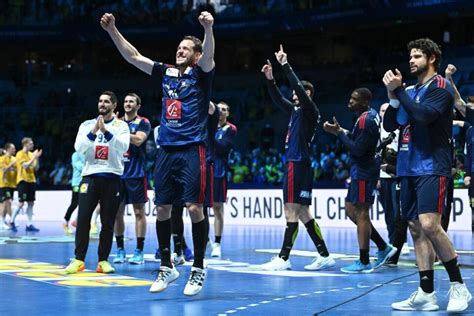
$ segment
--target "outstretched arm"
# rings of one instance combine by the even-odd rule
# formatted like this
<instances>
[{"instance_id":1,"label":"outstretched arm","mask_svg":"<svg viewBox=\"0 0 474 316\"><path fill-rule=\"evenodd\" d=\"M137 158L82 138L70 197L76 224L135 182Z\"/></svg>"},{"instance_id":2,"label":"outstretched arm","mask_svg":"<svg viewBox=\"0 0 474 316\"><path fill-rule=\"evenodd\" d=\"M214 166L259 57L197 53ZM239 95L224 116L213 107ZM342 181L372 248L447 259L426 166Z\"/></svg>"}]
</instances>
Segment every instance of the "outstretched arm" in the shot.
<instances>
[{"instance_id":1,"label":"outstretched arm","mask_svg":"<svg viewBox=\"0 0 474 316\"><path fill-rule=\"evenodd\" d=\"M102 27L109 35L122 56L123 56L125 60L147 74L151 75L152 73L154 62L150 59L140 54L136 48L126 40L123 36L118 30L115 25L115 17L109 13L105 13L101 18L100 23Z\"/></svg>"},{"instance_id":2,"label":"outstretched arm","mask_svg":"<svg viewBox=\"0 0 474 316\"><path fill-rule=\"evenodd\" d=\"M266 83L268 90L273 102L274 103L287 114L291 114L294 105L287 99L283 96L281 92L278 88L275 80L273 76L272 67L271 63L267 58L267 63L263 66L261 72L264 73L266 79Z\"/></svg>"},{"instance_id":3,"label":"outstretched arm","mask_svg":"<svg viewBox=\"0 0 474 316\"><path fill-rule=\"evenodd\" d=\"M295 73L288 62L287 55L284 51L281 43L280 46L280 50L274 54L277 60L281 65L290 83L291 87L295 92L302 107L309 107L315 110L319 117L319 110L316 105L311 98L307 93L300 80Z\"/></svg>"},{"instance_id":4,"label":"outstretched arm","mask_svg":"<svg viewBox=\"0 0 474 316\"><path fill-rule=\"evenodd\" d=\"M199 23L203 26L204 30L203 51L202 55L198 62L198 66L205 72L209 72L213 70L215 66L214 58L215 46L213 31L213 27L214 19L212 15L206 11L202 11L199 17Z\"/></svg>"},{"instance_id":5,"label":"outstretched arm","mask_svg":"<svg viewBox=\"0 0 474 316\"><path fill-rule=\"evenodd\" d=\"M462 98L454 82L453 77L452 77L457 70L457 69L454 65L450 64L449 63L445 71L445 76L447 80L449 80L454 90L455 104L456 109L460 112L463 117L467 117L466 116L467 107L470 107L472 110L472 106L467 105Z\"/></svg>"}]
</instances>

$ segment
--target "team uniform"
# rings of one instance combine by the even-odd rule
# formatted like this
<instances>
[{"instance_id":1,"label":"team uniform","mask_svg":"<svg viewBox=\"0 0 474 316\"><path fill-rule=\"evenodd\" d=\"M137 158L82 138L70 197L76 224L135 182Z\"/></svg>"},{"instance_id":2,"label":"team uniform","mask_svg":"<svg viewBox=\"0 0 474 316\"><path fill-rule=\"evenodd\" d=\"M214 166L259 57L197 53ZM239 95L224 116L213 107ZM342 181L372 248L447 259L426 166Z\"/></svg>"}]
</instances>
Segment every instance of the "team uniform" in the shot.
<instances>
[{"instance_id":1,"label":"team uniform","mask_svg":"<svg viewBox=\"0 0 474 316\"><path fill-rule=\"evenodd\" d=\"M411 104L419 107L419 104L430 104L426 108L426 112L412 114L402 106L396 112L393 107L389 107L389 119L388 124L395 124L400 126L400 134L397 167L397 174L401 180L401 202L402 216L408 220L416 220L419 214L433 212L443 213L446 205L447 184L451 176L452 154L452 126L454 98L454 93L450 82L445 80L442 76L436 75L424 84L407 87L406 92L397 90L397 95L402 95L399 99L402 104ZM431 114L425 113L435 113L435 121L423 123L410 119L410 115L418 115L417 119L429 119Z\"/></svg>"},{"instance_id":2,"label":"team uniform","mask_svg":"<svg viewBox=\"0 0 474 316\"><path fill-rule=\"evenodd\" d=\"M319 120L319 110L314 102L308 96L304 97L302 94L299 99L300 107L285 98L278 89L274 80L267 80L267 87L273 102L285 112L291 115L285 142L286 158L287 162L284 176L283 185L284 203L297 203L303 205L311 205L313 170L311 167L310 152L310 146L315 134L315 130ZM300 87L305 95L304 89L288 63L282 66L285 73L293 86Z\"/></svg>"},{"instance_id":3,"label":"team uniform","mask_svg":"<svg viewBox=\"0 0 474 316\"><path fill-rule=\"evenodd\" d=\"M79 192L79 206L78 219L75 242L75 259L66 269L66 273L75 273L83 269L89 242L90 221L96 205L100 203L100 214L102 226L98 250L99 259L98 272L110 273L115 271L107 261L111 249L115 219L121 198L121 184L120 179L124 170L123 154L129 149L130 135L129 129L126 123L113 117L110 121L104 122L107 131L103 133L99 130L94 136L91 132L96 123L96 119L88 120L81 124L75 142L75 150L85 156L85 163L82 172L82 180Z\"/></svg>"},{"instance_id":4,"label":"team uniform","mask_svg":"<svg viewBox=\"0 0 474 316\"><path fill-rule=\"evenodd\" d=\"M471 177L471 179L470 184L468 189L470 201L470 205L473 210L474 208L474 188L473 173L472 175L474 168L473 150L474 140L474 127L472 126L467 130L466 137L466 147L467 151L466 153L464 162L465 174L466 178L467 176Z\"/></svg>"},{"instance_id":5,"label":"team uniform","mask_svg":"<svg viewBox=\"0 0 474 316\"><path fill-rule=\"evenodd\" d=\"M377 112L373 109L369 109L358 117L350 135L341 132L338 136L342 143L348 148L351 161L351 168L350 173L351 177L351 181L346 198L347 201L355 205L362 204L374 204L376 189L376 184L379 178L381 159L380 153L376 150L380 139L380 118Z\"/></svg>"},{"instance_id":6,"label":"team uniform","mask_svg":"<svg viewBox=\"0 0 474 316\"><path fill-rule=\"evenodd\" d=\"M205 143L208 137L208 114L214 69L206 73L197 65L188 66L181 75L178 68L155 61L151 75L162 80L163 102L158 141L156 164L154 175L155 181L155 205L170 205L179 197L183 202L201 204L205 203L206 179L207 172ZM204 263L204 256L207 240L208 227L205 219L199 222L192 223L192 230L195 255L190 277L184 290L184 295L195 295L201 290L206 274ZM179 272L172 266L170 250L171 219L156 222L157 234L161 259L160 270L156 279L150 288L150 292L159 292L164 290L169 282L176 280L179 276Z\"/></svg>"},{"instance_id":7,"label":"team uniform","mask_svg":"<svg viewBox=\"0 0 474 316\"><path fill-rule=\"evenodd\" d=\"M219 143L215 137L218 130L219 112L217 105L215 105L215 110L213 114L208 116L208 120L207 127L208 137L206 143L206 185L206 189L204 207L213 207L213 202L216 201L215 196L215 172L216 164L218 164L217 159L217 152L219 148ZM207 217L207 211L205 211L206 215Z\"/></svg>"},{"instance_id":8,"label":"team uniform","mask_svg":"<svg viewBox=\"0 0 474 316\"><path fill-rule=\"evenodd\" d=\"M227 174L229 170L228 160L229 154L233 146L233 141L237 133L237 127L227 121L223 126L219 126L215 135L215 148L214 171L214 184L213 188L214 192L214 202L226 203L227 199Z\"/></svg>"},{"instance_id":9,"label":"team uniform","mask_svg":"<svg viewBox=\"0 0 474 316\"><path fill-rule=\"evenodd\" d=\"M25 152L23 149L16 154L17 176L16 180L18 193L20 202L31 202L35 201L35 184L36 182L35 169L37 165L36 159L28 168L23 167L23 163L30 161L33 157L33 152Z\"/></svg>"},{"instance_id":10,"label":"team uniform","mask_svg":"<svg viewBox=\"0 0 474 316\"><path fill-rule=\"evenodd\" d=\"M155 62L152 73L153 76L162 78L163 102L158 142L160 146L157 153L155 173L155 205L171 205L177 193L182 187L182 198L184 202L203 203L205 198L206 180L206 156L205 143L208 136L207 129L207 116L214 70L208 73L203 72L200 67L196 65L188 67L180 77L178 68L161 63Z\"/></svg>"},{"instance_id":11,"label":"team uniform","mask_svg":"<svg viewBox=\"0 0 474 316\"><path fill-rule=\"evenodd\" d=\"M147 181L144 169L146 161L146 142L143 142L139 147L131 143L128 150L124 155L124 174L121 176L123 189L123 200L125 204L134 204L145 203L148 201L147 192ZM138 116L130 121L125 121L128 125L131 135L135 134L138 132L144 132L148 138L148 136L151 130L151 125L148 118Z\"/></svg>"},{"instance_id":12,"label":"team uniform","mask_svg":"<svg viewBox=\"0 0 474 316\"><path fill-rule=\"evenodd\" d=\"M0 203L4 202L4 201L9 199L13 200L14 192L16 185L16 168L12 168L8 170L4 171L4 169L16 160L14 156L2 155L4 156L0 156Z\"/></svg>"}]
</instances>

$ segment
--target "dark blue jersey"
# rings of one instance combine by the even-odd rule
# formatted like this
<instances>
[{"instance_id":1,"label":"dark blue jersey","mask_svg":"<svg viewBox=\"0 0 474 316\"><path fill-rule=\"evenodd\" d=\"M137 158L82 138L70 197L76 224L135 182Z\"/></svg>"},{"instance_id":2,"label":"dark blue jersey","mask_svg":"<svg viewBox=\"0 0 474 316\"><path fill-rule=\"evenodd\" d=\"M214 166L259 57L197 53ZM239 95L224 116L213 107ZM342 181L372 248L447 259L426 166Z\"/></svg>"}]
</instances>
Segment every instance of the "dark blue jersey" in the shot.
<instances>
[{"instance_id":1,"label":"dark blue jersey","mask_svg":"<svg viewBox=\"0 0 474 316\"><path fill-rule=\"evenodd\" d=\"M236 126L228 122L222 126L220 126L215 134L215 148L214 171L214 177L218 178L222 178L226 177L227 171L229 170L228 161L228 157L231 150L233 146L233 141L237 133L237 129Z\"/></svg>"},{"instance_id":2,"label":"dark blue jersey","mask_svg":"<svg viewBox=\"0 0 474 316\"><path fill-rule=\"evenodd\" d=\"M397 165L397 175L402 176L412 176L435 175L451 177L452 155L452 125L454 101L454 92L450 82L437 74L423 85L418 84L404 89L400 87L394 90L400 102L400 107L396 109L389 107L386 113L388 122L383 125L391 129L400 126L399 147Z\"/></svg>"},{"instance_id":3,"label":"dark blue jersey","mask_svg":"<svg viewBox=\"0 0 474 316\"><path fill-rule=\"evenodd\" d=\"M124 172L121 177L122 179L135 178L140 178L145 176L144 168L146 161L146 141L139 146L130 143L128 151L124 155ZM143 132L148 136L151 130L151 125L148 119L144 117L137 116L136 118L130 121L124 121L129 125L130 134L133 135L139 132Z\"/></svg>"},{"instance_id":4,"label":"dark blue jersey","mask_svg":"<svg viewBox=\"0 0 474 316\"><path fill-rule=\"evenodd\" d=\"M214 137L216 133L218 125L219 119L219 113L220 113L219 109L216 104L215 106L215 110L213 114L208 116L208 122L207 127L208 133L208 137L206 141L206 162L213 162L215 159L215 139Z\"/></svg>"},{"instance_id":5,"label":"dark blue jersey","mask_svg":"<svg viewBox=\"0 0 474 316\"><path fill-rule=\"evenodd\" d=\"M274 80L267 80L267 86L271 97L274 103L287 113L291 115L285 142L286 157L287 161L310 161L310 146L315 134L315 130L319 120L319 111L316 105L311 98L306 93L306 91L288 63L283 65L283 69L290 83L291 87L295 92L298 97L299 102L298 104L291 102L282 95Z\"/></svg>"},{"instance_id":6,"label":"dark blue jersey","mask_svg":"<svg viewBox=\"0 0 474 316\"><path fill-rule=\"evenodd\" d=\"M202 71L198 65L189 66L181 76L177 67L161 63L155 62L153 68L152 75L162 78L163 101L160 128L159 146L179 146L197 143L205 143L207 136L207 128L208 110L210 99L212 82L214 74L214 70L207 73Z\"/></svg>"},{"instance_id":7,"label":"dark blue jersey","mask_svg":"<svg viewBox=\"0 0 474 316\"><path fill-rule=\"evenodd\" d=\"M474 144L474 129L471 125L467 131L466 136L466 144L467 152L465 156L464 165L466 176L471 176L474 169L474 163L472 155L472 148Z\"/></svg>"},{"instance_id":8,"label":"dark blue jersey","mask_svg":"<svg viewBox=\"0 0 474 316\"><path fill-rule=\"evenodd\" d=\"M344 132L339 133L338 136L342 142L348 149L351 162L351 180L375 180L379 178L380 171L381 157L378 147L380 136L380 118L377 112L369 107L369 110L361 114L358 118L353 128L352 133L348 135Z\"/></svg>"}]
</instances>

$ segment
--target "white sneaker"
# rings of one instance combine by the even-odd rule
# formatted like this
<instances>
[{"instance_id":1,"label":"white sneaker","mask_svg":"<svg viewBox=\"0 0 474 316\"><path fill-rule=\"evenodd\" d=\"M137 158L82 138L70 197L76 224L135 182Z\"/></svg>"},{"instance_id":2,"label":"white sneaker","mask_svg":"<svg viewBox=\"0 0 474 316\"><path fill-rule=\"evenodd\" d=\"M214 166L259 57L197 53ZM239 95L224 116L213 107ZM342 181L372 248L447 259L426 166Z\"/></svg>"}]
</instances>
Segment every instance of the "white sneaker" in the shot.
<instances>
[{"instance_id":1,"label":"white sneaker","mask_svg":"<svg viewBox=\"0 0 474 316\"><path fill-rule=\"evenodd\" d=\"M185 263L185 259L183 254L179 255L179 257L176 253L172 253L171 258L172 263L176 266L181 265L183 265Z\"/></svg>"},{"instance_id":2,"label":"white sneaker","mask_svg":"<svg viewBox=\"0 0 474 316\"><path fill-rule=\"evenodd\" d=\"M334 266L335 262L334 258L330 255L327 257L317 256L317 257L313 259L312 263L305 266L304 269L307 270L313 271L327 269Z\"/></svg>"},{"instance_id":3,"label":"white sneaker","mask_svg":"<svg viewBox=\"0 0 474 316\"><path fill-rule=\"evenodd\" d=\"M291 269L291 264L289 260L289 259L285 261L285 260L277 256L274 256L270 261L266 263L261 265L261 269L263 270L270 271L282 271L286 270Z\"/></svg>"},{"instance_id":4,"label":"white sneaker","mask_svg":"<svg viewBox=\"0 0 474 316\"><path fill-rule=\"evenodd\" d=\"M472 300L472 296L465 284L462 284L458 282L451 282L451 286L449 292L449 301L447 307L447 312L459 312L463 311L468 308L468 303Z\"/></svg>"},{"instance_id":5,"label":"white sneaker","mask_svg":"<svg viewBox=\"0 0 474 316\"><path fill-rule=\"evenodd\" d=\"M157 293L165 290L168 286L168 284L174 281L179 277L179 272L174 268L175 267L171 268L165 266L161 266L156 279L151 286L149 290L152 293Z\"/></svg>"},{"instance_id":6,"label":"white sneaker","mask_svg":"<svg viewBox=\"0 0 474 316\"><path fill-rule=\"evenodd\" d=\"M221 247L220 243L213 243L212 246L211 257L216 258L220 258L221 256Z\"/></svg>"},{"instance_id":7,"label":"white sneaker","mask_svg":"<svg viewBox=\"0 0 474 316\"><path fill-rule=\"evenodd\" d=\"M409 298L403 301L392 303L392 308L396 310L409 311L417 310L422 311L435 311L439 309L437 302L436 292L426 293L419 286L418 290L412 293Z\"/></svg>"},{"instance_id":8,"label":"white sneaker","mask_svg":"<svg viewBox=\"0 0 474 316\"><path fill-rule=\"evenodd\" d=\"M406 256L410 254L410 250L407 243L404 243L402 248L401 250L401 254L402 256Z\"/></svg>"},{"instance_id":9,"label":"white sneaker","mask_svg":"<svg viewBox=\"0 0 474 316\"><path fill-rule=\"evenodd\" d=\"M191 296L198 294L202 289L203 283L205 279L206 275L206 269L196 268L198 267L192 267L191 269L191 273L188 281L184 289L184 295Z\"/></svg>"}]
</instances>

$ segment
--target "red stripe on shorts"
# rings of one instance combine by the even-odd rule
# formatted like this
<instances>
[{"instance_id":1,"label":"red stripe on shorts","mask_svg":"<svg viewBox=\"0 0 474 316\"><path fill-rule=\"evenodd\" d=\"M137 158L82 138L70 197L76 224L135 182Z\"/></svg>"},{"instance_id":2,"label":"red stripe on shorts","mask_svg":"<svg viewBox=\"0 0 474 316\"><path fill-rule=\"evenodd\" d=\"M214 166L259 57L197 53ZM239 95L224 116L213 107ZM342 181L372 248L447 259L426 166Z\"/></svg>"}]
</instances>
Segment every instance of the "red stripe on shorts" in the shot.
<instances>
[{"instance_id":1,"label":"red stripe on shorts","mask_svg":"<svg viewBox=\"0 0 474 316\"><path fill-rule=\"evenodd\" d=\"M206 164L205 149L204 145L199 145L198 149L199 153L200 174L200 189L199 194L198 203L202 204L203 203L205 198L206 180Z\"/></svg>"},{"instance_id":2,"label":"red stripe on shorts","mask_svg":"<svg viewBox=\"0 0 474 316\"><path fill-rule=\"evenodd\" d=\"M294 203L294 164L291 160L288 165L288 203Z\"/></svg>"},{"instance_id":3,"label":"red stripe on shorts","mask_svg":"<svg viewBox=\"0 0 474 316\"><path fill-rule=\"evenodd\" d=\"M366 193L365 195L366 184L366 181L364 180L358 180L359 192L359 203L363 203L367 202L365 200Z\"/></svg>"},{"instance_id":4,"label":"red stripe on shorts","mask_svg":"<svg viewBox=\"0 0 474 316\"><path fill-rule=\"evenodd\" d=\"M445 197L446 189L446 177L441 176L439 180L439 188L438 207L438 213L441 214L443 213Z\"/></svg>"}]
</instances>

